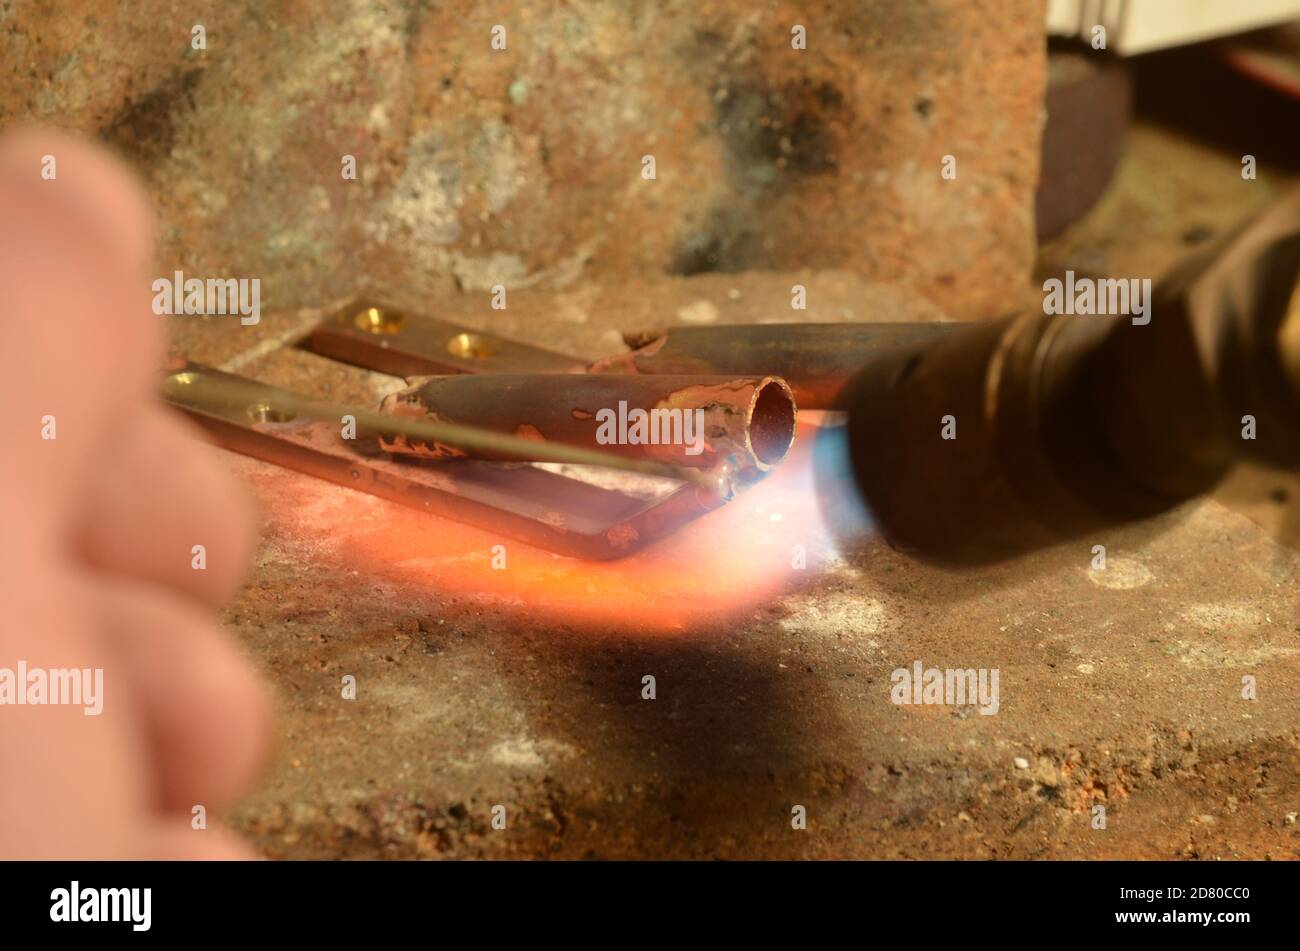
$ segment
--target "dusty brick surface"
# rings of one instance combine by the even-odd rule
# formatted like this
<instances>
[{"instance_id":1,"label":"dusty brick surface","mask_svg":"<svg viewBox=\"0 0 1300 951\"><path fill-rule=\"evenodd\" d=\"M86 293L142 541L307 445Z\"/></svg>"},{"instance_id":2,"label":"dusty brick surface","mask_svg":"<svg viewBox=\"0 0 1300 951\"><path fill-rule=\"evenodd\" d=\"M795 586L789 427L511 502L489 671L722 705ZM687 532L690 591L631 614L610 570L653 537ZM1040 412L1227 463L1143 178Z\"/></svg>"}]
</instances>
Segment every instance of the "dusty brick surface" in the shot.
<instances>
[{"instance_id":1,"label":"dusty brick surface","mask_svg":"<svg viewBox=\"0 0 1300 951\"><path fill-rule=\"evenodd\" d=\"M201 275L259 276L270 310L314 306L370 283L437 298L502 283L514 288L637 276L771 269L839 268L918 291L957 318L999 314L1029 274L1044 65L1040 0L813 3L450 3L313 0L296 4L146 2L115 7L75 0L67 3L12 2L0 7L0 122L35 118L96 134L129 154L150 180L162 217L162 266ZM344 154L357 157L357 181L339 175ZM191 26L207 29L207 50L191 49ZM791 49L792 26L807 28L807 50ZM956 181L939 175L945 154L958 159ZM490 48L495 24L506 29L506 50ZM644 155L656 160L656 179L641 178Z\"/></svg>"}]
</instances>

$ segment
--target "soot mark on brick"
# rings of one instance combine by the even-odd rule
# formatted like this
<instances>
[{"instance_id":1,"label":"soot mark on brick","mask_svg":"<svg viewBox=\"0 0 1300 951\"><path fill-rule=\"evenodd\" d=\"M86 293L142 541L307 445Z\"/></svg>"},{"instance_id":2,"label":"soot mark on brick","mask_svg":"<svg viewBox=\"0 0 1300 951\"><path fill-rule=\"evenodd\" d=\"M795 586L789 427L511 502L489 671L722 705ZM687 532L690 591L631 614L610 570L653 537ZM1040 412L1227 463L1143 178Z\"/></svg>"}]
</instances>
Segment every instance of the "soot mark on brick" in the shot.
<instances>
[{"instance_id":1,"label":"soot mark on brick","mask_svg":"<svg viewBox=\"0 0 1300 951\"><path fill-rule=\"evenodd\" d=\"M839 88L832 82L803 77L774 85L751 75L718 78L711 83L710 94L715 110L716 132L723 144L729 195L714 206L702 222L680 235L669 272L686 275L715 271L739 271L755 266L763 227L760 211L763 201L799 187L810 177L837 174L842 131L851 124L852 115ZM699 38L707 49L709 36Z\"/></svg>"},{"instance_id":2,"label":"soot mark on brick","mask_svg":"<svg viewBox=\"0 0 1300 951\"><path fill-rule=\"evenodd\" d=\"M759 231L752 217L733 207L721 206L712 209L703 223L697 228L689 230L679 237L670 268L670 273L688 276L708 272L735 272L747 269L758 249Z\"/></svg>"},{"instance_id":3,"label":"soot mark on brick","mask_svg":"<svg viewBox=\"0 0 1300 951\"><path fill-rule=\"evenodd\" d=\"M148 169L170 154L175 141L177 121L180 116L194 108L193 94L202 71L198 68L191 68L174 74L157 87L127 103L122 110L101 128L99 136Z\"/></svg>"},{"instance_id":4,"label":"soot mark on brick","mask_svg":"<svg viewBox=\"0 0 1300 951\"><path fill-rule=\"evenodd\" d=\"M838 165L838 135L835 129L845 121L847 110L842 93L834 84L805 77L773 87L754 80L740 82L720 81L713 91L718 130L726 149L730 177L737 188L747 192L790 184L790 180L804 176L834 173Z\"/></svg>"}]
</instances>

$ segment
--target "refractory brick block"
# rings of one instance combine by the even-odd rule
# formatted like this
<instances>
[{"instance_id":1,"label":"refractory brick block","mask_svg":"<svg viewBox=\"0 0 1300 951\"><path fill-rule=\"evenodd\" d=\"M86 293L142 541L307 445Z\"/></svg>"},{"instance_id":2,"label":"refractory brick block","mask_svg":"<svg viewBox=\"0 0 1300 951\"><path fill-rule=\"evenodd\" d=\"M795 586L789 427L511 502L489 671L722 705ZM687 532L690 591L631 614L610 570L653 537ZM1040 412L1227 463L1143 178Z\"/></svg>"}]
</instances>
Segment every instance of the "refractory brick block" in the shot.
<instances>
[{"instance_id":1,"label":"refractory brick block","mask_svg":"<svg viewBox=\"0 0 1300 951\"><path fill-rule=\"evenodd\" d=\"M957 317L995 316L1029 275L1044 79L1043 12L1040 0L876 0L799 3L734 1L645 3L316 0L293 4L143 2L106 9L90 0L12 3L0 18L0 118L41 120L82 129L116 144L142 167L161 208L162 270L261 278L266 308L311 306L369 284L433 296L491 286L562 286L578 279L765 269L840 268L916 290ZM348 155L356 159L356 180L341 174ZM195 49L194 26L204 26L205 48Z\"/></svg>"}]
</instances>

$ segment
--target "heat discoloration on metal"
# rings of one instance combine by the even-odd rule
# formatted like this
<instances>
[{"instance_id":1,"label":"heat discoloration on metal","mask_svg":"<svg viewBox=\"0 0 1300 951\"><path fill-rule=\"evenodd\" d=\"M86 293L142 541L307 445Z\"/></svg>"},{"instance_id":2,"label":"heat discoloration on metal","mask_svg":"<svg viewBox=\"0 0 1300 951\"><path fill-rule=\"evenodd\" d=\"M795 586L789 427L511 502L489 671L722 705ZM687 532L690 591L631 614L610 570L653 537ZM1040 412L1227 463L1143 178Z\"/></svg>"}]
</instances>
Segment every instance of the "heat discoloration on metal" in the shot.
<instances>
[{"instance_id":1,"label":"heat discoloration on metal","mask_svg":"<svg viewBox=\"0 0 1300 951\"><path fill-rule=\"evenodd\" d=\"M606 560L627 556L725 503L729 495L693 484L679 484L663 498L644 499L524 464L504 464L472 459L446 459L435 464L393 459L373 439L343 440L338 423L303 418L264 422L249 412L249 397L271 407L302 397L283 390L190 362L181 370L236 384L240 399L226 404L187 402L183 389L169 391L168 402L190 415L225 448L452 520L479 526L554 552L590 560Z\"/></svg>"},{"instance_id":2,"label":"heat discoloration on metal","mask_svg":"<svg viewBox=\"0 0 1300 951\"><path fill-rule=\"evenodd\" d=\"M440 422L446 421L435 411L422 411L421 407L405 400L395 400L393 396L385 397L380 410L392 416L419 420L424 419ZM427 457L447 459L467 458L468 454L461 448L439 441L418 443L428 447ZM387 451L403 451L395 448L409 445L404 437L386 439L381 437L380 444Z\"/></svg>"},{"instance_id":3,"label":"heat discoloration on metal","mask_svg":"<svg viewBox=\"0 0 1300 951\"><path fill-rule=\"evenodd\" d=\"M626 524L613 527L606 532L606 536L611 546L619 550L630 549L637 541L639 536L636 529Z\"/></svg>"},{"instance_id":4,"label":"heat discoloration on metal","mask_svg":"<svg viewBox=\"0 0 1300 951\"><path fill-rule=\"evenodd\" d=\"M317 353L397 376L493 373L571 373L746 377L775 375L788 383L798 405L806 409L830 409L848 378L872 358L892 348L929 342L961 324L902 322L854 323L785 323L730 325L682 326L623 334L630 351L591 363L422 315L413 314L362 298L348 305L312 332L311 345Z\"/></svg>"},{"instance_id":5,"label":"heat discoloration on metal","mask_svg":"<svg viewBox=\"0 0 1300 951\"><path fill-rule=\"evenodd\" d=\"M386 413L430 418L510 432L522 437L586 447L698 469L768 470L785 457L794 441L797 410L788 385L773 376L723 377L634 376L618 374L556 375L552 374L496 374L480 376L413 377L407 388L386 398L381 408ZM421 444L401 436L381 441L386 451L438 459L450 455L441 444ZM610 432L638 412L644 414L643 441L604 441ZM509 454L490 458L511 459Z\"/></svg>"},{"instance_id":6,"label":"heat discoloration on metal","mask_svg":"<svg viewBox=\"0 0 1300 951\"><path fill-rule=\"evenodd\" d=\"M797 392L766 366L760 352L789 353L811 339L805 327L697 328L723 332L710 359L720 363L725 335L756 372L667 374L665 363L643 364L680 339L666 336L610 363L614 373L592 373L584 361L362 299L349 304L312 334L312 347L319 353L397 376L438 371L438 382L414 380L401 397L385 400L384 416L407 416L406 436L393 439L389 427L375 423L367 432L391 435L364 441L365 448L340 441L335 423L306 423L265 427L248 420L245 406L212 408L171 400L195 416L229 448L470 524L481 525L550 550L591 559L617 558L631 553L721 505L756 482L785 457L794 441ZM616 411L620 403L683 422L678 442L604 443L595 439L601 409ZM845 341L865 336L898 343L911 325L829 325L818 337L823 356L785 362L805 376L804 392L817 393L807 380L834 350L844 363ZM614 463L673 480L652 497L629 488L637 479L589 482L589 473L548 471L519 461L529 459L565 464L573 471ZM456 426L515 442L513 446L474 444L472 450L446 442ZM687 452L685 413L698 410L704 417L699 455ZM421 432L414 423L444 424L447 433ZM266 387L267 392L302 401L298 395ZM525 380L526 386L510 386L511 377Z\"/></svg>"}]
</instances>

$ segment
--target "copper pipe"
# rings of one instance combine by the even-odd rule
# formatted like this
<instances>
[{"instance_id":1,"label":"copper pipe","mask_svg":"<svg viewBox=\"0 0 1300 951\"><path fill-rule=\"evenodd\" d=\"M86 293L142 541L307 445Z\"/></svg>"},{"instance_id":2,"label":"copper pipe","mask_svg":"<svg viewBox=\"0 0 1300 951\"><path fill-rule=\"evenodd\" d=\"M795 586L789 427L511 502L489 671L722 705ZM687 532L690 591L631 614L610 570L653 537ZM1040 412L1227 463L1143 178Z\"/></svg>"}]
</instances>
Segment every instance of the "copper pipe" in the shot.
<instances>
[{"instance_id":1,"label":"copper pipe","mask_svg":"<svg viewBox=\"0 0 1300 951\"><path fill-rule=\"evenodd\" d=\"M407 388L384 399L381 409L385 414L469 425L512 435L537 444L562 444L695 469L711 470L724 465L736 470L766 471L784 459L795 438L796 405L788 386L776 376L721 377L635 376L616 374L547 374L543 373L415 377ZM441 458L465 455L462 449L441 443L397 437L382 440L385 450ZM505 460L521 458L512 450L478 457Z\"/></svg>"}]
</instances>

